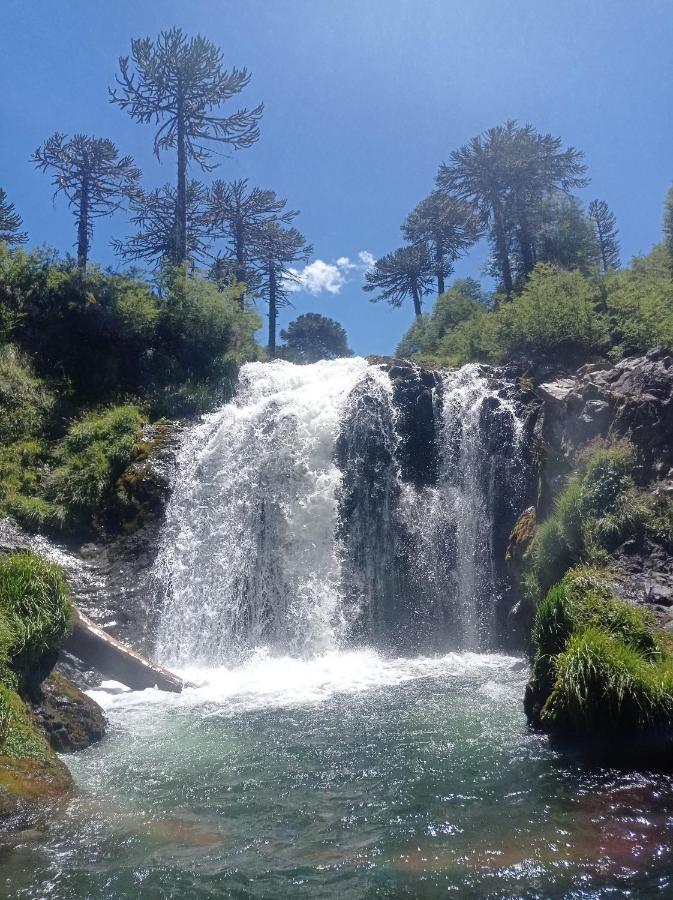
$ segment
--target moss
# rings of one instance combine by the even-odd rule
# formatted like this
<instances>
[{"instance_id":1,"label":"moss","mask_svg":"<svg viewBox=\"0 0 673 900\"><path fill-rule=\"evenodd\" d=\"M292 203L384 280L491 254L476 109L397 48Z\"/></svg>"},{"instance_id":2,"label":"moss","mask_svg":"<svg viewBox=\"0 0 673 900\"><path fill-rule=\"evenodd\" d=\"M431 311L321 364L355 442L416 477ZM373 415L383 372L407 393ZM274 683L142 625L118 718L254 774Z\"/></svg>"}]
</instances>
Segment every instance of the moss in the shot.
<instances>
[{"instance_id":1,"label":"moss","mask_svg":"<svg viewBox=\"0 0 673 900\"><path fill-rule=\"evenodd\" d=\"M5 686L0 684L0 819L15 812L18 805L41 802L61 796L72 787L72 779L67 768L56 756L44 738L34 727L29 711L18 695Z\"/></svg>"},{"instance_id":2,"label":"moss","mask_svg":"<svg viewBox=\"0 0 673 900\"><path fill-rule=\"evenodd\" d=\"M71 628L72 616L72 606L68 587L60 567L43 559L31 552L19 552L0 557L0 610L9 623L13 637L11 646L12 664L14 668L23 668L37 662L43 654L58 645Z\"/></svg>"}]
</instances>

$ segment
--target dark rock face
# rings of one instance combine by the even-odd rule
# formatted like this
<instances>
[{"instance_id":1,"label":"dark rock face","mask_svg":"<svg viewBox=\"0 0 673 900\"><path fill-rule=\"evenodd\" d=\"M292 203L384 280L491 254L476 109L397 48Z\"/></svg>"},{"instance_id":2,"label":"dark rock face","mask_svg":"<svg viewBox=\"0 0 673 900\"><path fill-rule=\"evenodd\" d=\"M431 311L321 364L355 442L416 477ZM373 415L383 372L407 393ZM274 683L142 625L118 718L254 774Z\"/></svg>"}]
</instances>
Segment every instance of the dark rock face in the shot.
<instances>
[{"instance_id":1,"label":"dark rock face","mask_svg":"<svg viewBox=\"0 0 673 900\"><path fill-rule=\"evenodd\" d=\"M26 697L32 710L35 723L44 734L53 750L59 753L67 753L83 749L103 738L107 724L102 708L58 671L53 671L41 684L38 689Z\"/></svg>"},{"instance_id":2,"label":"dark rock face","mask_svg":"<svg viewBox=\"0 0 673 900\"><path fill-rule=\"evenodd\" d=\"M336 462L343 476L338 502L344 592L353 608L362 607L353 634L405 652L429 649L502 647L513 628L506 617L512 602L504 558L507 538L521 510L531 502L533 433L539 401L518 387L515 374L477 366L464 375L427 370L406 361L376 357L368 361L390 378L387 392L373 376L356 387L337 444Z\"/></svg>"}]
</instances>

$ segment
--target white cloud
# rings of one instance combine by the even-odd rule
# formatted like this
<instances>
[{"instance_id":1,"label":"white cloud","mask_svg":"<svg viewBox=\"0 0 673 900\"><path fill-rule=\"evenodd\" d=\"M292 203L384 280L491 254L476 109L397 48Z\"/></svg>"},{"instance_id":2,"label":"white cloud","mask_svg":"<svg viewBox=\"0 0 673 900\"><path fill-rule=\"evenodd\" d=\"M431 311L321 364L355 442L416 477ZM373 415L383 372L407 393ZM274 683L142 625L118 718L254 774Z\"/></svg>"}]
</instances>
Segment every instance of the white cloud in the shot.
<instances>
[{"instance_id":1,"label":"white cloud","mask_svg":"<svg viewBox=\"0 0 673 900\"><path fill-rule=\"evenodd\" d=\"M324 292L334 295L339 294L348 280L349 273L355 270L362 272L369 270L375 261L373 255L368 251L359 251L358 256L359 263L352 262L348 256L340 256L335 263L330 263L317 259L300 269L290 269L292 277L286 280L286 289L295 292L304 291L313 295L317 296Z\"/></svg>"},{"instance_id":2,"label":"white cloud","mask_svg":"<svg viewBox=\"0 0 673 900\"><path fill-rule=\"evenodd\" d=\"M358 252L358 257L362 265L366 271L373 269L376 261L376 259L372 253L366 250Z\"/></svg>"}]
</instances>

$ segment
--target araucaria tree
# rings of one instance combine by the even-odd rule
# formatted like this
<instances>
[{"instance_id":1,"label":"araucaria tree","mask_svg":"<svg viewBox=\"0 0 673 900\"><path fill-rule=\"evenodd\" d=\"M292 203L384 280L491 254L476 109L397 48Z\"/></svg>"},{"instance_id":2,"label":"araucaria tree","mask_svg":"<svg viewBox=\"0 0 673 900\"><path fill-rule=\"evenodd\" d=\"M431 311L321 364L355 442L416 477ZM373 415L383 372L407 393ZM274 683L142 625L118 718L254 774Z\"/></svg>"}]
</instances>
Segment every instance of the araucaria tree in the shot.
<instances>
[{"instance_id":1,"label":"araucaria tree","mask_svg":"<svg viewBox=\"0 0 673 900\"><path fill-rule=\"evenodd\" d=\"M132 40L131 58L122 56L119 61L120 71L116 78L118 87L110 91L111 101L125 110L137 121L158 126L154 136L154 151L158 159L165 150L177 150L177 175L173 258L179 264L188 258L188 237L187 168L190 160L206 172L216 168L208 142L215 142L237 148L249 147L259 139L258 124L262 114L262 105L250 110L240 109L225 117L217 113L218 108L239 93L248 85L251 76L245 68L226 70L222 68L222 52L212 43L201 35L189 39L179 28L161 32L155 43L148 38Z\"/></svg>"},{"instance_id":2,"label":"araucaria tree","mask_svg":"<svg viewBox=\"0 0 673 900\"><path fill-rule=\"evenodd\" d=\"M368 292L379 292L378 296L370 298L372 302L387 300L391 306L399 307L408 296L412 299L416 318L420 320L422 313L422 297L431 291L435 273L433 262L427 245L421 244L401 248L377 260L373 269L365 274L366 284L362 289Z\"/></svg>"},{"instance_id":3,"label":"araucaria tree","mask_svg":"<svg viewBox=\"0 0 673 900\"><path fill-rule=\"evenodd\" d=\"M57 132L35 151L33 159L38 169L53 173L52 184L55 188L55 194L63 193L73 211L77 227L77 261L80 272L85 273L93 231L93 219L110 215L122 206L125 200L136 195L140 172L129 155L119 158L119 151L111 140L76 133L69 141L65 135Z\"/></svg>"},{"instance_id":4,"label":"araucaria tree","mask_svg":"<svg viewBox=\"0 0 673 900\"><path fill-rule=\"evenodd\" d=\"M298 277L293 268L296 264L308 260L312 252L312 248L298 230L292 227L285 227L276 221L268 221L258 237L257 262L260 278L260 293L266 297L268 305L268 352L273 357L276 352L277 317L279 308L289 304L289 295L294 284L298 284Z\"/></svg>"},{"instance_id":5,"label":"araucaria tree","mask_svg":"<svg viewBox=\"0 0 673 900\"><path fill-rule=\"evenodd\" d=\"M592 224L599 253L600 271L603 278L608 271L618 269L620 265L620 249L615 217L606 202L602 200L592 200L588 208L588 214Z\"/></svg>"},{"instance_id":6,"label":"araucaria tree","mask_svg":"<svg viewBox=\"0 0 673 900\"><path fill-rule=\"evenodd\" d=\"M156 265L179 265L187 260L194 263L206 261L210 236L210 230L208 214L208 192L205 186L194 180L189 180L186 185L185 206L186 213L185 256L180 259L175 256L176 242L175 236L176 222L176 189L169 184L149 192L139 191L130 204L131 221L137 228L136 233L125 239L112 241L114 250L124 260L152 262Z\"/></svg>"},{"instance_id":7,"label":"araucaria tree","mask_svg":"<svg viewBox=\"0 0 673 900\"><path fill-rule=\"evenodd\" d=\"M3 242L10 246L22 244L27 241L27 233L20 231L23 222L21 216L16 212L14 204L8 201L6 193L4 189L0 188L0 242Z\"/></svg>"},{"instance_id":8,"label":"araucaria tree","mask_svg":"<svg viewBox=\"0 0 673 900\"><path fill-rule=\"evenodd\" d=\"M587 183L581 153L573 148L561 149L561 138L537 132L530 124L520 128L515 121L508 121L505 125L490 129L482 136L475 137L466 145L450 154L450 162L441 164L437 178L437 188L474 204L480 213L484 226L489 228L496 266L504 290L509 297L514 285L514 273L526 278L535 266L535 225L539 204L554 190L568 192ZM513 272L512 249L516 248L521 271Z\"/></svg>"},{"instance_id":9,"label":"araucaria tree","mask_svg":"<svg viewBox=\"0 0 673 900\"><path fill-rule=\"evenodd\" d=\"M288 225L297 215L297 211L285 209L287 201L278 197L273 191L255 187L249 188L246 178L227 183L217 179L211 187L209 205L209 222L214 235L225 239L227 250L226 255L216 261L216 273L222 273L224 269L240 284L245 285L247 294L255 289L256 275L253 264L265 233L265 227L271 222Z\"/></svg>"},{"instance_id":10,"label":"araucaria tree","mask_svg":"<svg viewBox=\"0 0 673 900\"><path fill-rule=\"evenodd\" d=\"M407 218L402 226L402 232L406 240L415 246L429 246L437 285L437 292L440 296L445 290L445 280L453 271L453 262L464 254L481 236L481 227L474 206L462 199L439 191L434 191L417 205Z\"/></svg>"}]
</instances>

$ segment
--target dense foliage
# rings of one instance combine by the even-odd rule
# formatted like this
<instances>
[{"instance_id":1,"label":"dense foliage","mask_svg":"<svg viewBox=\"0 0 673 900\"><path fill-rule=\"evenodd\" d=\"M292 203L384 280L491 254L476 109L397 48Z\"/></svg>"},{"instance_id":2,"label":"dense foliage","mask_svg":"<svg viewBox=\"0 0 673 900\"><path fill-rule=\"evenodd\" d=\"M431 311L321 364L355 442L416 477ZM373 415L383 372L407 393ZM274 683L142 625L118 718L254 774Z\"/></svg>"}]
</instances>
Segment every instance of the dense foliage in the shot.
<instances>
[{"instance_id":1,"label":"dense foliage","mask_svg":"<svg viewBox=\"0 0 673 900\"><path fill-rule=\"evenodd\" d=\"M431 313L412 326L401 341L397 353L437 365L460 365L474 360L496 364L519 359L573 366L591 359L620 357L644 352L658 345L673 349L673 285L668 254L665 245L659 245L648 255L634 259L632 267L607 272L605 279L543 263L538 264L523 288L511 301L497 303L488 310L480 293L461 280L439 297Z\"/></svg>"},{"instance_id":2,"label":"dense foliage","mask_svg":"<svg viewBox=\"0 0 673 900\"><path fill-rule=\"evenodd\" d=\"M308 313L299 316L288 325L287 329L281 331L281 337L285 343L279 350L279 355L283 358L296 363L310 363L350 356L352 352L348 346L347 336L343 327L333 319L314 313Z\"/></svg>"}]
</instances>

